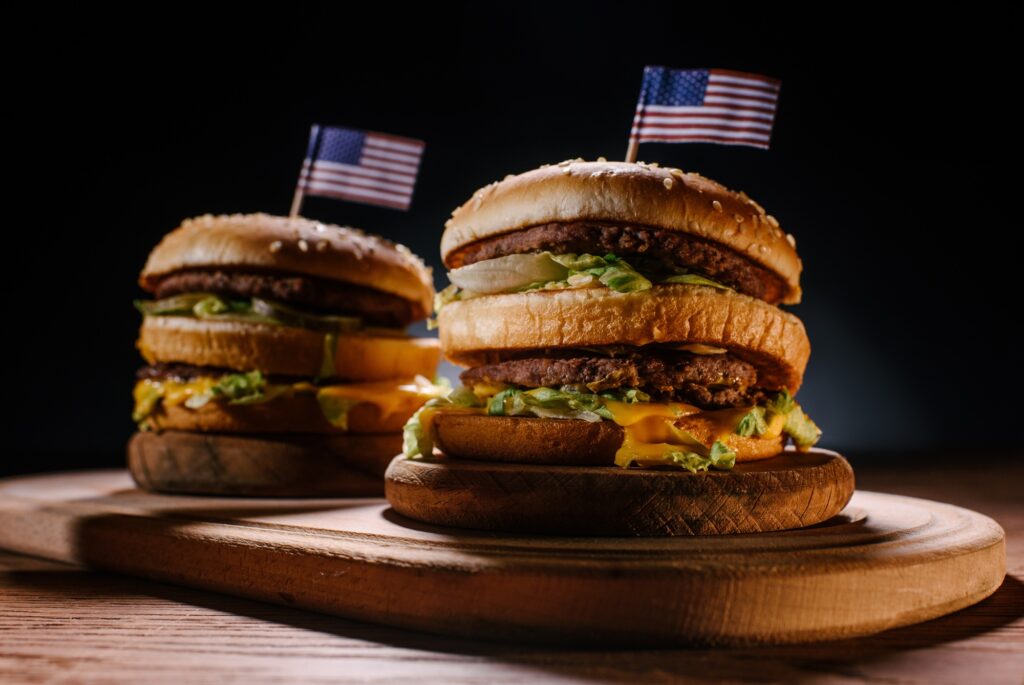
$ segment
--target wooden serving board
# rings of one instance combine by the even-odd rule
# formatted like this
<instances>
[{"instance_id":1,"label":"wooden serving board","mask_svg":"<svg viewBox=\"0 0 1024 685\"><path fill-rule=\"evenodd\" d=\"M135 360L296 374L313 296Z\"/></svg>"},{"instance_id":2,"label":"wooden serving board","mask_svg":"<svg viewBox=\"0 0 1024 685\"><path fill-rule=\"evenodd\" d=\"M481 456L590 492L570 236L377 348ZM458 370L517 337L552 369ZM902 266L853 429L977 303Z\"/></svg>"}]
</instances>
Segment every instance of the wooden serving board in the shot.
<instances>
[{"instance_id":1,"label":"wooden serving board","mask_svg":"<svg viewBox=\"0 0 1024 685\"><path fill-rule=\"evenodd\" d=\"M863 635L940 616L984 599L1000 585L1005 571L1004 531L991 519L971 511L931 501L859 491L840 515L818 526L793 531L740 535L658 538L571 538L514 536L447 529L414 523L392 511L384 500L261 500L157 495L135 489L126 471L103 471L0 480L0 547L38 556L416 630L469 637L614 646L723 645L800 642Z\"/></svg>"}]
</instances>

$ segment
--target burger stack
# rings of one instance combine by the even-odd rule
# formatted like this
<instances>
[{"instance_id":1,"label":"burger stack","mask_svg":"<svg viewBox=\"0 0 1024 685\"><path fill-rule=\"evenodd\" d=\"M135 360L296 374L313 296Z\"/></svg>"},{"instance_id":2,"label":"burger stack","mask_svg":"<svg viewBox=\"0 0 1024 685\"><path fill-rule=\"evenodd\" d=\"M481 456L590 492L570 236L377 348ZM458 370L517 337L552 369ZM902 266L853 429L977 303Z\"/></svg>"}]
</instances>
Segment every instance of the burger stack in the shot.
<instances>
[{"instance_id":1,"label":"burger stack","mask_svg":"<svg viewBox=\"0 0 1024 685\"><path fill-rule=\"evenodd\" d=\"M734 469L737 464L777 458L791 442L797 451L808 450L820 437L819 429L795 401L811 349L802 321L778 305L799 303L801 263L792 237L754 200L699 175L648 164L573 160L523 173L482 188L452 214L440 242L451 285L435 299L441 344L448 359L465 367L460 386L447 397L430 400L405 427L405 455L412 459L557 467L578 466L700 474Z\"/></svg>"},{"instance_id":2,"label":"burger stack","mask_svg":"<svg viewBox=\"0 0 1024 685\"><path fill-rule=\"evenodd\" d=\"M408 337L404 327L428 315L433 293L431 275L420 259L402 246L353 229L303 219L256 215L205 216L189 220L167 235L151 253L138 282L152 297L135 304L144 316L137 345L146 363L137 373L133 418L140 429L128 446L132 475L144 486L159 490L245 494L379 494L386 463L400 450L402 425L423 402L438 393L431 382L440 355L436 340Z\"/></svg>"}]
</instances>

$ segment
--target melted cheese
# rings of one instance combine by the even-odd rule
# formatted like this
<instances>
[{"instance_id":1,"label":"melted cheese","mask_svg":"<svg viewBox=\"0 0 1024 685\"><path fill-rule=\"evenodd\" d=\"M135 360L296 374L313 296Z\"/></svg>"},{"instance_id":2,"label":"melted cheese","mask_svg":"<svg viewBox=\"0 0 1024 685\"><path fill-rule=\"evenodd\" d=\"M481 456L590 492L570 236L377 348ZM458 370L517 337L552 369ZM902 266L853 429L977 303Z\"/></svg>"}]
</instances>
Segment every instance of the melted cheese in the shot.
<instances>
[{"instance_id":1,"label":"melted cheese","mask_svg":"<svg viewBox=\"0 0 1024 685\"><path fill-rule=\"evenodd\" d=\"M318 397L336 398L350 401L353 405L365 403L374 405L378 410L382 422L398 414L409 417L427 401L445 394L448 389L425 382L415 380L406 382L387 381L368 383L334 385L317 388L308 383L304 384L316 390Z\"/></svg>"}]
</instances>

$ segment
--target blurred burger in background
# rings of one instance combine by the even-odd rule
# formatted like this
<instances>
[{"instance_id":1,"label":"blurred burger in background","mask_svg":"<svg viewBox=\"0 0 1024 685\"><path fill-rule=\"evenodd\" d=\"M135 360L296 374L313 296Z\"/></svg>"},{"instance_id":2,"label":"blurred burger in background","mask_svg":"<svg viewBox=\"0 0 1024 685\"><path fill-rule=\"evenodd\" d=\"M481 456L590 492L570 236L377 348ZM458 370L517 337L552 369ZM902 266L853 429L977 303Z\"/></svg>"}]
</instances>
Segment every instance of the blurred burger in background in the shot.
<instances>
[{"instance_id":1,"label":"blurred burger in background","mask_svg":"<svg viewBox=\"0 0 1024 685\"><path fill-rule=\"evenodd\" d=\"M434 293L429 269L405 247L357 230L304 219L255 214L201 217L185 221L154 248L140 276L140 286L152 296L135 304L144 316L137 345L146 363L137 373L133 418L140 429L129 444L129 464L139 484L157 490L251 494L379 494L386 463L401 449L401 427L419 406L442 391L431 383L440 356L437 340L409 337L403 329L428 315Z\"/></svg>"},{"instance_id":2,"label":"blurred burger in background","mask_svg":"<svg viewBox=\"0 0 1024 685\"><path fill-rule=\"evenodd\" d=\"M452 284L436 298L441 342L446 357L469 368L461 375L462 386L445 398L432 400L406 426L405 455L429 458L436 446L449 458L534 464L680 468L695 472L775 457L790 443L805 451L819 439L820 432L795 401L811 348L802 321L777 306L800 302L800 263L793 238L755 201L696 174L646 164L575 160L547 166L486 186L455 211L442 237L441 252Z\"/></svg>"}]
</instances>

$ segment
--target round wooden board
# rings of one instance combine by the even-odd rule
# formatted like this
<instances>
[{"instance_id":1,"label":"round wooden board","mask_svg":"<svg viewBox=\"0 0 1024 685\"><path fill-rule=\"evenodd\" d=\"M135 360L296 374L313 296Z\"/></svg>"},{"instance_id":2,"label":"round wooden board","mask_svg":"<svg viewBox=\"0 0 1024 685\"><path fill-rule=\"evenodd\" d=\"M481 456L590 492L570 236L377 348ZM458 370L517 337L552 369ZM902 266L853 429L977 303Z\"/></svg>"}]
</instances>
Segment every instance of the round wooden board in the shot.
<instances>
[{"instance_id":1,"label":"round wooden board","mask_svg":"<svg viewBox=\"0 0 1024 685\"><path fill-rule=\"evenodd\" d=\"M335 436L305 435L257 436L165 431L161 432L140 432L133 435L127 447L129 469L136 483L142 488L156 492L245 496L310 497L338 496L343 497L380 496L383 492L382 476L393 456L401 450L402 434L354 434Z\"/></svg>"},{"instance_id":2,"label":"round wooden board","mask_svg":"<svg viewBox=\"0 0 1024 685\"><path fill-rule=\"evenodd\" d=\"M540 466L447 459L430 461L396 458L386 472L386 495L393 508L406 517L431 524L492 531L572 535L635 536L707 535L763 532L804 527L825 521L839 513L854 493L854 474L847 461L834 452L814 448L806 453L788 451L775 458L738 464L733 470L693 474L686 471L623 469L618 467Z\"/></svg>"},{"instance_id":3,"label":"round wooden board","mask_svg":"<svg viewBox=\"0 0 1024 685\"><path fill-rule=\"evenodd\" d=\"M421 631L475 638L617 647L791 643L864 635L937 617L982 600L997 589L1005 574L1004 532L994 521L973 511L931 501L859 491L841 514L818 526L789 531L741 535L646 538L579 538L501 535L418 524L395 513L381 500L271 500L157 495L133 489L123 471L31 476L0 482L0 547L53 559L77 562L130 574Z\"/></svg>"}]
</instances>

